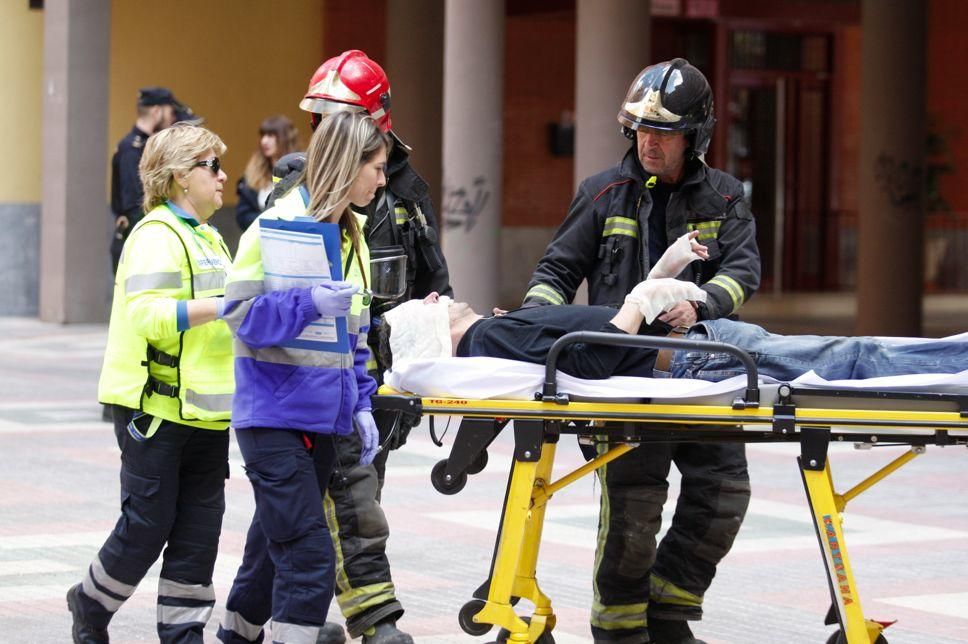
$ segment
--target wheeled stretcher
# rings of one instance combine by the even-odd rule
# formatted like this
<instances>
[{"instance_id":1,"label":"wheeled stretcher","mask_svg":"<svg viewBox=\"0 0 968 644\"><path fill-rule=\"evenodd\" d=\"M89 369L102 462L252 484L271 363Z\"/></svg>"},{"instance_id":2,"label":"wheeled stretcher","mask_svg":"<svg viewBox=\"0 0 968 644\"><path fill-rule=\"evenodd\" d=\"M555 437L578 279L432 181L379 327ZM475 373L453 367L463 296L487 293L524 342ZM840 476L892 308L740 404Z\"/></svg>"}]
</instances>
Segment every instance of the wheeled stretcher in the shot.
<instances>
[{"instance_id":1,"label":"wheeled stretcher","mask_svg":"<svg viewBox=\"0 0 968 644\"><path fill-rule=\"evenodd\" d=\"M826 622L840 627L830 636L829 643L863 644L886 642L882 632L886 625L866 618L849 558L841 517L848 502L924 452L927 446L968 445L968 386L944 386L942 391L805 387L796 383L761 382L753 358L738 348L715 342L583 332L563 336L550 351L541 387L532 400L478 399L411 394L384 385L373 406L416 416L462 416L449 456L432 469L432 485L443 494L457 494L471 476L486 467L488 446L510 423L514 430L514 456L489 576L461 609L458 618L462 629L470 635L483 636L495 625L502 628L497 641L549 644L556 621L551 599L541 589L535 575L546 506L556 492L633 449L648 449L648 443L671 441L799 442L799 467L824 562L832 603ZM576 342L731 353L743 363L748 373L738 392L703 397L665 400L647 393L643 399L586 398L563 390L554 365L563 347ZM849 442L865 446L904 445L911 449L847 491L836 493L827 452L831 441ZM580 441L607 443L607 450L577 469L555 479L552 472L557 444L562 434L576 434ZM521 597L535 605L531 616L519 617L513 608Z\"/></svg>"}]
</instances>

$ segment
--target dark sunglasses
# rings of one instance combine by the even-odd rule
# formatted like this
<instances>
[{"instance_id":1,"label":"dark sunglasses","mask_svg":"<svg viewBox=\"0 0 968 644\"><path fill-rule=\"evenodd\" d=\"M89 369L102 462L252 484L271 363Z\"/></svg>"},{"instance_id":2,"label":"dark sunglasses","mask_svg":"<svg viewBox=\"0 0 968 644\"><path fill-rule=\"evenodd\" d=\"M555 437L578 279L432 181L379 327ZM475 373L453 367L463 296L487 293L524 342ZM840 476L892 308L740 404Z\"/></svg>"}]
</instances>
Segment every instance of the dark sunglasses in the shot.
<instances>
[{"instance_id":1,"label":"dark sunglasses","mask_svg":"<svg viewBox=\"0 0 968 644\"><path fill-rule=\"evenodd\" d=\"M196 162L193 167L199 167L203 166L207 167L217 176L221 169L220 164L220 160L218 157L214 157L214 158L206 160Z\"/></svg>"}]
</instances>

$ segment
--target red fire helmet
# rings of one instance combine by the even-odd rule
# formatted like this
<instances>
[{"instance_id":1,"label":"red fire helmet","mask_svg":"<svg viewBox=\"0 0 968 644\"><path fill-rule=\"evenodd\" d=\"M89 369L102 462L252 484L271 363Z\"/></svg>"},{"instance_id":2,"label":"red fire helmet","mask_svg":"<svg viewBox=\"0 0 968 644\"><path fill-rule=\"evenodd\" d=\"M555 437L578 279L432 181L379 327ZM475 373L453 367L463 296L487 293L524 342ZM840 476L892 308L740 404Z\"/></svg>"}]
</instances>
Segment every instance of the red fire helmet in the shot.
<instances>
[{"instance_id":1,"label":"red fire helmet","mask_svg":"<svg viewBox=\"0 0 968 644\"><path fill-rule=\"evenodd\" d=\"M320 116L344 109L349 105L364 109L371 115L384 132L391 131L390 102L391 91L388 79L382 67L360 50L348 50L324 62L313 74L306 95L299 105L301 109ZM319 116L314 116L312 125L318 124Z\"/></svg>"}]
</instances>

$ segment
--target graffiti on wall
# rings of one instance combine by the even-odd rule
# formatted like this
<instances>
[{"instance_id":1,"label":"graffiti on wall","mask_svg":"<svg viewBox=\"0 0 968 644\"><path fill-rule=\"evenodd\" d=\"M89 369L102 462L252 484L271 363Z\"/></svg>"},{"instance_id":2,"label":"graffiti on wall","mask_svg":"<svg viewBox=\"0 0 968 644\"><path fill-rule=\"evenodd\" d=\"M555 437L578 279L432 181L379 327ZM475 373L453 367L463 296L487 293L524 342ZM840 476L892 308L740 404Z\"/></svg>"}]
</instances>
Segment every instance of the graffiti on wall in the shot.
<instances>
[{"instance_id":1,"label":"graffiti on wall","mask_svg":"<svg viewBox=\"0 0 968 644\"><path fill-rule=\"evenodd\" d=\"M442 210L445 229L462 229L468 233L475 227L491 196L491 190L485 177L478 176L473 179L470 186L444 186L443 209Z\"/></svg>"}]
</instances>

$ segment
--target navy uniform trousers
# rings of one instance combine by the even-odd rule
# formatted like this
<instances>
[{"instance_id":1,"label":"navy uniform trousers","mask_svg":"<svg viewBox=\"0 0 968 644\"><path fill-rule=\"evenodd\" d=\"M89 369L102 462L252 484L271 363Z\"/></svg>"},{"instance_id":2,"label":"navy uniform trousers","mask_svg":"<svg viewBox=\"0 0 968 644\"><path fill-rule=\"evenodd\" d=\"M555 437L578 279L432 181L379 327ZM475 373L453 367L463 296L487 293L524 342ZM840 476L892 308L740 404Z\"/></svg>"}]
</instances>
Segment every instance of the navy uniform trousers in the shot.
<instances>
[{"instance_id":1,"label":"navy uniform trousers","mask_svg":"<svg viewBox=\"0 0 968 644\"><path fill-rule=\"evenodd\" d=\"M269 428L236 429L236 437L255 496L256 510L247 535L243 558L226 603L226 612L218 632L219 640L228 643L263 642L263 626L270 618L273 642L316 642L320 627L324 624L334 592L335 556L323 509L322 491L333 467L335 448L334 436L306 434L297 431Z\"/></svg>"},{"instance_id":2,"label":"navy uniform trousers","mask_svg":"<svg viewBox=\"0 0 968 644\"><path fill-rule=\"evenodd\" d=\"M199 429L163 420L156 433L147 440L138 440L126 430L133 410L114 406L115 432L122 450L121 485L121 515L114 529L91 564L77 597L83 620L96 628L106 628L114 614L133 593L148 570L161 555L163 559L158 589L157 627L160 642L202 643L204 626L210 617L215 601L212 578L225 506L224 483L228 470L228 431Z\"/></svg>"}]
</instances>

